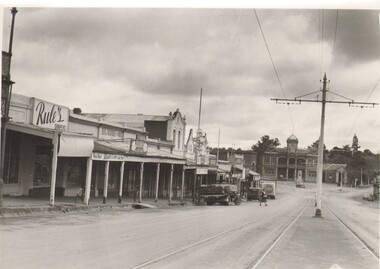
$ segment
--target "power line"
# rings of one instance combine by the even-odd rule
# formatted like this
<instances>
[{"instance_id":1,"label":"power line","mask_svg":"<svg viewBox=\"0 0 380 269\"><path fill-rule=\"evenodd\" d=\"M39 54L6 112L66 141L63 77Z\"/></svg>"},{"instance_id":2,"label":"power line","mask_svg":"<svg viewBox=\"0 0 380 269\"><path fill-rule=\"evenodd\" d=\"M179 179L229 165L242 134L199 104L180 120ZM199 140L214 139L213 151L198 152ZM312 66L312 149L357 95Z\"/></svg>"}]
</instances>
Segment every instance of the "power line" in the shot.
<instances>
[{"instance_id":1,"label":"power line","mask_svg":"<svg viewBox=\"0 0 380 269\"><path fill-rule=\"evenodd\" d=\"M320 20L322 16L322 21L320 21L320 50L321 48L320 54L321 52L320 64L320 68L319 77L323 76L322 75L323 57L323 52L324 34L324 10L318 12L320 13Z\"/></svg>"},{"instance_id":2,"label":"power line","mask_svg":"<svg viewBox=\"0 0 380 269\"><path fill-rule=\"evenodd\" d=\"M254 13L255 13L258 24L267 50L273 67L274 71L278 81L283 94L284 98L286 98L286 96L281 83L278 73L273 60L270 50L268 45L260 23L260 21L257 14L255 9L254 8Z\"/></svg>"},{"instance_id":3,"label":"power line","mask_svg":"<svg viewBox=\"0 0 380 269\"><path fill-rule=\"evenodd\" d=\"M366 101L368 101L371 96L376 88L380 81L380 79L379 79L372 90L368 97Z\"/></svg>"},{"instance_id":4,"label":"power line","mask_svg":"<svg viewBox=\"0 0 380 269\"><path fill-rule=\"evenodd\" d=\"M361 115L362 111L362 109L361 109L355 119L353 125L351 129L347 135L348 138L351 134L352 134L355 127ZM366 101L367 102L373 93L380 81L380 79L379 79L372 90L368 97Z\"/></svg>"},{"instance_id":5,"label":"power line","mask_svg":"<svg viewBox=\"0 0 380 269\"><path fill-rule=\"evenodd\" d=\"M333 46L331 61L330 66L330 79L332 76L332 68L333 64L334 56L336 41L337 32L338 24L338 20L339 10L337 10L336 15L336 19L335 30Z\"/></svg>"},{"instance_id":6,"label":"power line","mask_svg":"<svg viewBox=\"0 0 380 269\"><path fill-rule=\"evenodd\" d=\"M276 76L282 92L282 93L285 99L286 97L286 96L281 82L278 74L277 69L274 63L270 50L265 37L259 18L255 9L254 10L254 11L259 27L268 53L274 70ZM292 131L294 134L294 123L293 119L292 114L289 107L288 108L290 117L292 124Z\"/></svg>"}]
</instances>

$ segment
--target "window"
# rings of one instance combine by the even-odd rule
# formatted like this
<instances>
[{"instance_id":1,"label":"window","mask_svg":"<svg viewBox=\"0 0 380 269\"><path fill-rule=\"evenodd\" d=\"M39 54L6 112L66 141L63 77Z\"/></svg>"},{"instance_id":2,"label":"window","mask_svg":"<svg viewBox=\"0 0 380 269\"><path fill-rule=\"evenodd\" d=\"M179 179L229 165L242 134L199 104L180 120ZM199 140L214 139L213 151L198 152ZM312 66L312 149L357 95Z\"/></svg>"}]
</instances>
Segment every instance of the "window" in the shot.
<instances>
[{"instance_id":1,"label":"window","mask_svg":"<svg viewBox=\"0 0 380 269\"><path fill-rule=\"evenodd\" d=\"M86 170L86 158L70 158L69 161L68 171L67 180L67 187L84 187L85 182Z\"/></svg>"},{"instance_id":2,"label":"window","mask_svg":"<svg viewBox=\"0 0 380 269\"><path fill-rule=\"evenodd\" d=\"M51 147L49 146L42 146L40 145L36 147L35 163L34 168L34 175L33 186L46 186L50 185L51 169L50 170L51 164L51 159L50 155L51 151Z\"/></svg>"},{"instance_id":3,"label":"window","mask_svg":"<svg viewBox=\"0 0 380 269\"><path fill-rule=\"evenodd\" d=\"M178 149L181 149L181 131L178 131Z\"/></svg>"},{"instance_id":4,"label":"window","mask_svg":"<svg viewBox=\"0 0 380 269\"><path fill-rule=\"evenodd\" d=\"M308 161L307 165L309 166L307 167L313 167L317 166L317 159L309 158Z\"/></svg>"},{"instance_id":5,"label":"window","mask_svg":"<svg viewBox=\"0 0 380 269\"><path fill-rule=\"evenodd\" d=\"M305 159L297 159L297 164L300 165L305 165L305 161L306 163Z\"/></svg>"},{"instance_id":6,"label":"window","mask_svg":"<svg viewBox=\"0 0 380 269\"><path fill-rule=\"evenodd\" d=\"M15 132L11 131L8 131L9 133L6 138L7 139L4 160L4 183L7 184L11 184L18 183L18 177L20 157L20 143L21 145L20 133Z\"/></svg>"},{"instance_id":7,"label":"window","mask_svg":"<svg viewBox=\"0 0 380 269\"><path fill-rule=\"evenodd\" d=\"M173 140L174 147L176 147L176 130L173 130L173 136L172 140Z\"/></svg>"},{"instance_id":8,"label":"window","mask_svg":"<svg viewBox=\"0 0 380 269\"><path fill-rule=\"evenodd\" d=\"M287 163L287 162L286 158L279 158L279 165L286 165Z\"/></svg>"}]
</instances>

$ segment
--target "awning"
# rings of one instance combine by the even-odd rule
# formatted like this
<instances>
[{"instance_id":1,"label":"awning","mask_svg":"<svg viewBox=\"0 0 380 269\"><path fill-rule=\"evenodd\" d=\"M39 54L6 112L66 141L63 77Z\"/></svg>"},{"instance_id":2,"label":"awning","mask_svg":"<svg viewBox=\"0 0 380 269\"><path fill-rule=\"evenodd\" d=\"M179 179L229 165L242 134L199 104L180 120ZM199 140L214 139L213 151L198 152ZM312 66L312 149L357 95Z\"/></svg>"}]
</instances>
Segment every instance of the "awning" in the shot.
<instances>
[{"instance_id":1,"label":"awning","mask_svg":"<svg viewBox=\"0 0 380 269\"><path fill-rule=\"evenodd\" d=\"M125 154L128 152L127 148L126 148L122 146L124 144L120 143L111 143L113 142L95 140L94 145L94 152L108 153L111 154Z\"/></svg>"},{"instance_id":2,"label":"awning","mask_svg":"<svg viewBox=\"0 0 380 269\"><path fill-rule=\"evenodd\" d=\"M55 133L58 132L60 133L59 149L58 156L61 157L90 157L94 148L94 139L91 135L69 132L63 132L52 129L39 127L31 124L18 123L14 122L8 122L6 125L6 129L27 134L45 138L49 139L53 139Z\"/></svg>"},{"instance_id":3,"label":"awning","mask_svg":"<svg viewBox=\"0 0 380 269\"><path fill-rule=\"evenodd\" d=\"M65 134L61 134L60 137L59 149L58 156L61 157L89 157L91 156L94 149L94 139L91 137L81 136L77 136Z\"/></svg>"},{"instance_id":4,"label":"awning","mask_svg":"<svg viewBox=\"0 0 380 269\"><path fill-rule=\"evenodd\" d=\"M125 161L136 162L157 163L180 164L184 165L186 161L184 158L156 149L149 148L147 153L141 154L129 152L128 143L124 145L120 142L95 141L94 151L92 155L92 160L107 161Z\"/></svg>"},{"instance_id":5,"label":"awning","mask_svg":"<svg viewBox=\"0 0 380 269\"><path fill-rule=\"evenodd\" d=\"M39 127L29 124L19 123L13 122L10 122L6 123L6 129L14 131L28 134L32 135L46 138L51 139L53 138L55 131L55 130L44 128Z\"/></svg>"},{"instance_id":6,"label":"awning","mask_svg":"<svg viewBox=\"0 0 380 269\"><path fill-rule=\"evenodd\" d=\"M258 176L260 176L260 174L251 170L249 170L249 175Z\"/></svg>"}]
</instances>

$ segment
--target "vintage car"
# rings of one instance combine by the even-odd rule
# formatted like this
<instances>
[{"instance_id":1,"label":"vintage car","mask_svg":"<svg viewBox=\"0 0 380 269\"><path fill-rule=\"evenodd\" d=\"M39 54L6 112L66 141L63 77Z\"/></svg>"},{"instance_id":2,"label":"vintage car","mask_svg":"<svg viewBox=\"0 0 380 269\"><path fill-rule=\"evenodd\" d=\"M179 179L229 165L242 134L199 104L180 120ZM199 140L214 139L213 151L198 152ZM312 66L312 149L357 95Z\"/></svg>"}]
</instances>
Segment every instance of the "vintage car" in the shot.
<instances>
[{"instance_id":1,"label":"vintage car","mask_svg":"<svg viewBox=\"0 0 380 269\"><path fill-rule=\"evenodd\" d=\"M300 180L297 179L296 183L295 184L296 187L301 188L305 188L305 187L304 183L302 179Z\"/></svg>"},{"instance_id":2,"label":"vintage car","mask_svg":"<svg viewBox=\"0 0 380 269\"><path fill-rule=\"evenodd\" d=\"M237 185L233 184L210 184L208 185L202 185L199 189L197 194L198 198L198 202L206 202L207 205L212 205L216 203L223 205L227 205L231 202L233 202L237 205L240 205L241 199L240 193L238 193Z\"/></svg>"},{"instance_id":3,"label":"vintage car","mask_svg":"<svg viewBox=\"0 0 380 269\"><path fill-rule=\"evenodd\" d=\"M260 200L261 188L250 187L247 191L247 201L258 200L258 201Z\"/></svg>"}]
</instances>

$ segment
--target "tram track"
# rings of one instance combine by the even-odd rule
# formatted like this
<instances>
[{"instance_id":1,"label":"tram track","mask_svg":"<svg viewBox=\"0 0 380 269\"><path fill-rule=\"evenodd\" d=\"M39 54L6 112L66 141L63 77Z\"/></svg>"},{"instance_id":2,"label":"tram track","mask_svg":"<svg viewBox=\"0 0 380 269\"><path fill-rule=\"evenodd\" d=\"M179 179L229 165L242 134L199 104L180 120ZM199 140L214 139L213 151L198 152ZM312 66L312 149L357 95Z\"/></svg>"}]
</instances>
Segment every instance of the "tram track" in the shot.
<instances>
[{"instance_id":1,"label":"tram track","mask_svg":"<svg viewBox=\"0 0 380 269\"><path fill-rule=\"evenodd\" d=\"M349 232L370 254L379 262L379 256L371 246L365 242L365 240L360 237L355 231L352 227L351 228L347 222L346 222L335 213L333 211L325 202L324 204L325 206L329 211L338 221L342 226L346 228Z\"/></svg>"},{"instance_id":2,"label":"tram track","mask_svg":"<svg viewBox=\"0 0 380 269\"><path fill-rule=\"evenodd\" d=\"M246 269L254 269L258 268L258 267L271 251L278 243L288 231L294 224L306 209L310 202L310 200L308 200L308 201L297 216L295 217L289 225L287 225L285 229L281 232L279 236L276 237L272 244L270 244L267 248L262 251L262 254L257 257Z\"/></svg>"},{"instance_id":3,"label":"tram track","mask_svg":"<svg viewBox=\"0 0 380 269\"><path fill-rule=\"evenodd\" d=\"M162 255L158 257L145 262L135 266L130 269L137 269L146 267L154 264L176 255L180 253L202 245L212 241L217 240L221 238L225 235L234 233L255 224L257 225L258 220L253 220L233 227L206 238L198 241L194 243L184 246L178 249ZM291 218L286 222L289 223L284 226L286 227L279 227L280 230L274 238L270 242L254 259L249 265L249 266L244 268L251 269L256 268L261 262L269 253L273 248L293 225L302 214L311 201L308 199L304 206L296 216Z\"/></svg>"}]
</instances>

